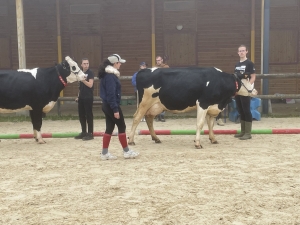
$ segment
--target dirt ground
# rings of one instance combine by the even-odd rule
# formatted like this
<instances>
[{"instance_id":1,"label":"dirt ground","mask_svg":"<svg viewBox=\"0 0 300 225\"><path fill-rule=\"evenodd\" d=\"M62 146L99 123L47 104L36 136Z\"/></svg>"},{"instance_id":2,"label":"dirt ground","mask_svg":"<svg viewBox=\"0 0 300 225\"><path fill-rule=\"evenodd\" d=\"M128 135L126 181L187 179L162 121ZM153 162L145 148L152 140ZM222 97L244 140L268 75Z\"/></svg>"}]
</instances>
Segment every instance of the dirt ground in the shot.
<instances>
[{"instance_id":1,"label":"dirt ground","mask_svg":"<svg viewBox=\"0 0 300 225\"><path fill-rule=\"evenodd\" d=\"M122 150L116 136L112 138L109 151L118 156L117 161L101 161L99 156L102 146L102 137L96 137L91 141L74 140L73 138L46 138L46 144L40 145L29 139L1 139L0 147L0 224L129 224L133 225L146 224L190 224L233 224L237 225L248 224L300 224L300 134L254 134L252 140L242 141L238 140L231 135L217 135L218 145L211 145L206 134L201 136L203 149L194 149L194 135L159 136L162 144L155 144L147 135L135 135L136 146L131 148L141 153L137 159L125 160L122 156ZM254 121L252 129L291 128L299 128L300 118L264 118L260 121ZM79 121L43 121L42 133L56 133L79 132ZM191 118L185 119L169 119L164 123L155 121L155 129L195 129L195 119ZM1 134L16 134L31 133L31 122L1 122ZM228 121L224 127L215 125L215 129L239 129L239 125ZM95 120L95 131L104 131L104 120ZM128 133L133 119L126 119ZM138 130L147 129L143 122L139 125Z\"/></svg>"}]
</instances>

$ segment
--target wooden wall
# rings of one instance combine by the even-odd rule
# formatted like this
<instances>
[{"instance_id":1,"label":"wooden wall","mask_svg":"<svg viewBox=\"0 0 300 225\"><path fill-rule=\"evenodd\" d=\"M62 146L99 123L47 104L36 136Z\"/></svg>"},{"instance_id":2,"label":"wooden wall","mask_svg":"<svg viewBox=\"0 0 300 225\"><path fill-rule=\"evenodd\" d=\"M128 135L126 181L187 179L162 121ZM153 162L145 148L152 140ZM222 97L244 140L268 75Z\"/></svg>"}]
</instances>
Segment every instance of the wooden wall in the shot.
<instances>
[{"instance_id":1,"label":"wooden wall","mask_svg":"<svg viewBox=\"0 0 300 225\"><path fill-rule=\"evenodd\" d=\"M7 0L0 0L0 47L1 51L0 58L0 69L10 69L12 66L11 45L10 35L9 28L10 24L8 23L9 19L9 4Z\"/></svg>"},{"instance_id":2,"label":"wooden wall","mask_svg":"<svg viewBox=\"0 0 300 225\"><path fill-rule=\"evenodd\" d=\"M172 67L189 66L212 66L217 67L227 72L232 72L235 64L238 60L237 47L241 44L247 45L249 49L248 58L253 54L250 50L251 39L251 0L195 0L195 8L173 11L166 8L165 3L177 1L163 0L155 0L155 43L156 55L167 56L167 61ZM140 61L145 61L151 66L151 0L60 0L62 51L63 57L69 55L74 58L80 63L82 57L89 57L91 67L96 77L99 64L110 54L117 53L128 61L120 68L121 75L129 76L138 70ZM23 0L24 8L26 56L28 68L37 67L51 67L57 60L57 51L56 0ZM298 6L288 6L274 7L271 0L270 45L270 73L299 73L299 28L299 8L300 0L297 0ZM0 14L0 49L0 69L18 69L17 37L16 24L15 1L9 0L0 0L0 7L7 8L7 14ZM300 79L269 80L269 93L300 93ZM261 55L260 49L261 29L261 0L256 0L255 11L255 64L257 73L260 73ZM130 81L122 81L123 95L131 95L134 91ZM78 84L71 84L64 91L64 96L73 96L77 94ZM259 91L261 83L259 78L255 85ZM98 82L96 82L94 95L98 95ZM175 29L178 24L184 25L182 30ZM87 11L85 7L90 7Z\"/></svg>"}]
</instances>

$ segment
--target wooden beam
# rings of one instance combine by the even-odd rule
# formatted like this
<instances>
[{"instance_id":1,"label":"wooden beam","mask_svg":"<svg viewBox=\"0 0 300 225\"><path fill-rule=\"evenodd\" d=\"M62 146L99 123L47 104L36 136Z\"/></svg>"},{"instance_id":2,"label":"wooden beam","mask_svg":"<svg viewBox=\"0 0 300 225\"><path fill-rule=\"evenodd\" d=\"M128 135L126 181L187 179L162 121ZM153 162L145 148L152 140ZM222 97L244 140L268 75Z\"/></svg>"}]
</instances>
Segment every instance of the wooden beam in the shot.
<instances>
[{"instance_id":1,"label":"wooden beam","mask_svg":"<svg viewBox=\"0 0 300 225\"><path fill-rule=\"evenodd\" d=\"M23 6L23 0L16 0L16 8L17 26L18 45L18 53L19 65L19 69L25 69L26 67L26 59L25 40L24 25Z\"/></svg>"},{"instance_id":2,"label":"wooden beam","mask_svg":"<svg viewBox=\"0 0 300 225\"><path fill-rule=\"evenodd\" d=\"M156 60L156 54L155 49L156 45L155 36L155 0L151 0L151 41L152 57L152 67L154 67L156 63L155 58Z\"/></svg>"}]
</instances>

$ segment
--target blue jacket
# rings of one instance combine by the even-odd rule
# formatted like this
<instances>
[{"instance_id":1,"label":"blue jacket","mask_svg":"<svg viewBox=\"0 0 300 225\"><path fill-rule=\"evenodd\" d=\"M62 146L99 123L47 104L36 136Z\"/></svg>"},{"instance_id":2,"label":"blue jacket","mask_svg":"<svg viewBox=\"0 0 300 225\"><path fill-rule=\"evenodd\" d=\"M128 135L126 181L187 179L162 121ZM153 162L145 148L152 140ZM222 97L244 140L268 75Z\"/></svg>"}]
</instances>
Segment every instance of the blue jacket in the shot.
<instances>
[{"instance_id":1,"label":"blue jacket","mask_svg":"<svg viewBox=\"0 0 300 225\"><path fill-rule=\"evenodd\" d=\"M136 84L136 77L138 72L134 73L134 75L132 77L132 84L134 87L135 93L137 91Z\"/></svg>"},{"instance_id":2,"label":"blue jacket","mask_svg":"<svg viewBox=\"0 0 300 225\"><path fill-rule=\"evenodd\" d=\"M120 111L118 110L121 100L121 84L119 78L114 74L110 73L106 73L104 77L101 79L100 84L100 98L102 99L103 103L109 104L110 108L112 109L114 113Z\"/></svg>"}]
</instances>

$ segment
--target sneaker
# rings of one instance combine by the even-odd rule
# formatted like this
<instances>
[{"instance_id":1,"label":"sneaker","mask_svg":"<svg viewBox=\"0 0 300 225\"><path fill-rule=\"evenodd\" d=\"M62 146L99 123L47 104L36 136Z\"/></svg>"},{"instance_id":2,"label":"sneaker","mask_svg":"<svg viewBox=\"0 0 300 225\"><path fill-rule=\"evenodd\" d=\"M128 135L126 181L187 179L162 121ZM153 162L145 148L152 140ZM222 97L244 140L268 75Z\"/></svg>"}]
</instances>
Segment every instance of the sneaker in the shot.
<instances>
[{"instance_id":1,"label":"sneaker","mask_svg":"<svg viewBox=\"0 0 300 225\"><path fill-rule=\"evenodd\" d=\"M224 126L225 125L222 119L221 118L217 120L217 124L220 126Z\"/></svg>"},{"instance_id":2,"label":"sneaker","mask_svg":"<svg viewBox=\"0 0 300 225\"><path fill-rule=\"evenodd\" d=\"M145 122L146 121L144 116L141 120L141 122Z\"/></svg>"},{"instance_id":3,"label":"sneaker","mask_svg":"<svg viewBox=\"0 0 300 225\"><path fill-rule=\"evenodd\" d=\"M86 136L85 136L81 139L84 141L95 139L94 138L92 133L87 133Z\"/></svg>"},{"instance_id":4,"label":"sneaker","mask_svg":"<svg viewBox=\"0 0 300 225\"><path fill-rule=\"evenodd\" d=\"M102 153L101 156L100 156L102 160L115 160L118 158L116 156L112 155L108 152L107 154L103 155Z\"/></svg>"},{"instance_id":5,"label":"sneaker","mask_svg":"<svg viewBox=\"0 0 300 225\"><path fill-rule=\"evenodd\" d=\"M88 134L86 133L80 133L79 135L74 137L76 139L82 139Z\"/></svg>"},{"instance_id":6,"label":"sneaker","mask_svg":"<svg viewBox=\"0 0 300 225\"><path fill-rule=\"evenodd\" d=\"M129 152L124 152L124 157L125 159L134 158L138 156L139 154L139 153L132 150L127 151Z\"/></svg>"}]
</instances>

